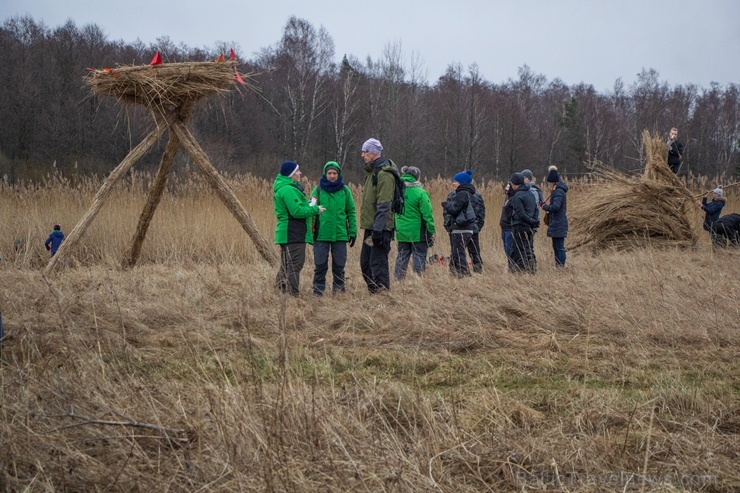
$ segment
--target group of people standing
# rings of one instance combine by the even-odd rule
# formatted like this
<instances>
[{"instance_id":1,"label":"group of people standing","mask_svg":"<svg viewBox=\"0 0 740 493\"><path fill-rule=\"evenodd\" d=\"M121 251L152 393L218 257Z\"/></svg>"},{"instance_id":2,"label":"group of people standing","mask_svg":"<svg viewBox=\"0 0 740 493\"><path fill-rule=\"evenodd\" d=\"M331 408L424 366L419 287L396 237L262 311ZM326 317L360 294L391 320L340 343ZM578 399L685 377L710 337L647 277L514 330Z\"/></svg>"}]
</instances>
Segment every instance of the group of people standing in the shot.
<instances>
[{"instance_id":1,"label":"group of people standing","mask_svg":"<svg viewBox=\"0 0 740 493\"><path fill-rule=\"evenodd\" d=\"M276 280L279 291L299 296L300 273L305 263L306 244L313 244L314 262L313 295L322 296L327 288L326 279L331 261L332 291L345 292L345 270L348 248L354 247L358 234L355 203L350 188L343 182L341 165L333 161L325 163L320 181L307 198L300 182L301 172L299 164L285 160L273 184L274 208L276 219L275 241L280 247L280 266ZM359 228L363 230L361 242L360 269L370 294L390 289L389 255L394 237L399 245L393 277L397 281L405 278L410 261L414 273L421 275L426 270L428 249L434 244L437 234L430 197L420 182L421 170L414 166L397 167L393 161L383 156L383 145L372 137L363 143L361 153L366 174L359 216ZM566 195L568 188L561 180L555 168L551 166L547 178L553 192L546 201L529 170L513 174L506 188L507 195L501 217L502 237L511 272L535 272L534 235L540 225L540 208L550 215L547 235L552 238L557 268L565 267L565 238L567 234ZM452 180L454 188L442 204L445 229L450 237L450 271L459 276L471 275L467 257L469 253L474 274L483 272L479 234L485 224L485 202L473 184L472 170L456 173ZM399 191L402 187L403 213L396 211Z\"/></svg>"},{"instance_id":2,"label":"group of people standing","mask_svg":"<svg viewBox=\"0 0 740 493\"><path fill-rule=\"evenodd\" d=\"M506 197L503 208L500 221L503 245L508 259L509 269L513 272L526 272L532 274L536 273L537 261L534 249L534 238L541 225L540 209L545 211L547 234L551 239L557 269L564 269L566 264L565 239L568 233L567 203L566 196L569 187L561 180L556 166L550 166L546 180L550 188L551 195L546 199L542 190L535 182L533 173L527 169L513 174L505 188Z\"/></svg>"}]
</instances>

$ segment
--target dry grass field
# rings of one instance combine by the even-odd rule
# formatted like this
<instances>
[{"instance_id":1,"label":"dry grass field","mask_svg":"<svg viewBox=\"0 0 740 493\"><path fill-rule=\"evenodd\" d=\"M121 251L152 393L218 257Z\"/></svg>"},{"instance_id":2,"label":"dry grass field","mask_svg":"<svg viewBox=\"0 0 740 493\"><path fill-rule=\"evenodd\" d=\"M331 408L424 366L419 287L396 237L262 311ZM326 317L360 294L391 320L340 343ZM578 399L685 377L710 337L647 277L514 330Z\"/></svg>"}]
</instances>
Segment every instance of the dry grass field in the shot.
<instances>
[{"instance_id":1,"label":"dry grass field","mask_svg":"<svg viewBox=\"0 0 740 493\"><path fill-rule=\"evenodd\" d=\"M740 492L740 250L713 251L705 235L696 249L640 249L629 251L569 252L567 272L556 272L549 242L543 231L537 237L538 274L516 276L506 273L498 221L503 198L499 183L481 187L488 206L488 222L482 234L485 273L465 279L452 278L444 266L430 265L425 277L393 283L391 293L369 296L359 273L359 247L350 250L347 294L314 299L310 294L312 267L310 246L299 300L278 295L273 288L275 270L263 261L235 219L198 177L173 179L154 218L137 267L127 271L118 267L135 231L150 177L136 176L117 188L70 258L47 279L41 273L49 257L42 244L56 222L68 233L87 209L100 183L93 179L72 183L56 177L35 186L0 185L0 306L6 334L0 368L0 491L188 491L346 492L653 491ZM266 238L273 237L271 183L251 177L228 178ZM449 190L449 182L428 181L440 223L439 204ZM593 186L574 184L568 197L594 193ZM740 199L731 193L724 213L740 211ZM449 246L441 238L430 253L448 254Z\"/></svg>"}]
</instances>

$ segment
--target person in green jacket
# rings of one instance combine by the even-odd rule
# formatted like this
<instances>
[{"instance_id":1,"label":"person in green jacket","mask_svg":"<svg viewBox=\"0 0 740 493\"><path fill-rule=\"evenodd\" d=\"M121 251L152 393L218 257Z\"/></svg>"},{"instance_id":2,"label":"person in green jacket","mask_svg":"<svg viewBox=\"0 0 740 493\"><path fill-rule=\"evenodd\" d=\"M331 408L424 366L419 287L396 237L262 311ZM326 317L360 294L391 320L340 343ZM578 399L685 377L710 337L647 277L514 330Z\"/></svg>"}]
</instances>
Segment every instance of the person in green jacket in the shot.
<instances>
[{"instance_id":1,"label":"person in green jacket","mask_svg":"<svg viewBox=\"0 0 740 493\"><path fill-rule=\"evenodd\" d=\"M395 215L392 211L392 204L395 191L396 179L392 173L398 173L396 166L391 160L381 157L383 148L382 144L375 138L371 138L363 143L361 150L362 159L365 163L366 178L363 189L363 197L360 216L360 226L364 231L363 242L360 257L360 264L363 277L370 293L376 293L384 289L390 290L390 279L388 257L395 227Z\"/></svg>"},{"instance_id":2,"label":"person in green jacket","mask_svg":"<svg viewBox=\"0 0 740 493\"><path fill-rule=\"evenodd\" d=\"M281 254L280 268L276 277L276 284L280 292L298 296L299 290L300 273L305 262L305 244L314 242L311 230L311 218L324 212L325 208L317 205L310 205L304 194L304 188L299 182L301 175L298 164L292 161L284 161L273 185L274 212L276 217L275 243L280 246Z\"/></svg>"},{"instance_id":3,"label":"person in green jacket","mask_svg":"<svg viewBox=\"0 0 740 493\"><path fill-rule=\"evenodd\" d=\"M315 266L313 284L313 295L322 296L326 286L326 275L328 271L330 253L332 261L333 292L345 292L345 268L347 257L347 241L350 247L354 246L357 234L356 210L354 201L351 191L348 186L344 184L340 166L337 162L329 161L324 165L323 174L318 184L311 193L311 204L315 203L326 208L326 212L320 216L314 217L314 262Z\"/></svg>"},{"instance_id":4,"label":"person in green jacket","mask_svg":"<svg viewBox=\"0 0 740 493\"><path fill-rule=\"evenodd\" d=\"M428 247L433 245L435 230L431 201L429 195L420 182L420 168L412 166L404 166L401 170L401 178L405 183L404 200L404 214L396 216L396 239L398 243L398 253L395 265L394 279L398 281L405 277L410 257L413 258L412 264L414 273L422 275L425 270Z\"/></svg>"}]
</instances>

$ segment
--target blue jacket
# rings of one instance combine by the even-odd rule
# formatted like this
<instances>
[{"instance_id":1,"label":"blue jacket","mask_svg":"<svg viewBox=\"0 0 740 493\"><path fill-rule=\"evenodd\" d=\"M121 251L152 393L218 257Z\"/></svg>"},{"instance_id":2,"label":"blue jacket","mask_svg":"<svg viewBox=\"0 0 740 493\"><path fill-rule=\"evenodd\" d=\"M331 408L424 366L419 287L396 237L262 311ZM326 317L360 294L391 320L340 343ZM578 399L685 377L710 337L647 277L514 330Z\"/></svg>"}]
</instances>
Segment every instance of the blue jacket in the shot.
<instances>
[{"instance_id":1,"label":"blue jacket","mask_svg":"<svg viewBox=\"0 0 740 493\"><path fill-rule=\"evenodd\" d=\"M711 226L720 216L720 214L726 202L726 198L722 197L715 199L708 203L706 196L702 200L702 210L704 210L706 214L703 226L704 230L711 231Z\"/></svg>"},{"instance_id":2,"label":"blue jacket","mask_svg":"<svg viewBox=\"0 0 740 493\"><path fill-rule=\"evenodd\" d=\"M549 203L543 206L543 210L549 212L549 223L547 233L547 237L562 238L567 237L568 229L567 206L566 194L568 190L568 186L562 182L557 182L556 186L551 196Z\"/></svg>"},{"instance_id":3,"label":"blue jacket","mask_svg":"<svg viewBox=\"0 0 740 493\"><path fill-rule=\"evenodd\" d=\"M51 254L54 255L57 251L59 247L64 239L64 234L58 230L54 230L47 239L44 244L47 249L50 247Z\"/></svg>"}]
</instances>

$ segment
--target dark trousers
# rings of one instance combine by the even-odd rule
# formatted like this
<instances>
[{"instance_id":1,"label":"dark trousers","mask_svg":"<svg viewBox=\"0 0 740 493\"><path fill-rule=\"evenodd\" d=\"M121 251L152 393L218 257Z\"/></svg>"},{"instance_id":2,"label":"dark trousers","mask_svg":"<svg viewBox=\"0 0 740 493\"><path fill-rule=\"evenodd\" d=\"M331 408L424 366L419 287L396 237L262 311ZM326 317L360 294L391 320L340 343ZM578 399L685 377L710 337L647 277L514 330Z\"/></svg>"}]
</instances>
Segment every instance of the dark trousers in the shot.
<instances>
[{"instance_id":1,"label":"dark trousers","mask_svg":"<svg viewBox=\"0 0 740 493\"><path fill-rule=\"evenodd\" d=\"M552 237L552 244L557 268L561 268L565 266L566 261L565 238L563 237L558 238L556 237Z\"/></svg>"},{"instance_id":2,"label":"dark trousers","mask_svg":"<svg viewBox=\"0 0 740 493\"><path fill-rule=\"evenodd\" d=\"M527 272L532 274L536 272L536 264L534 258L532 244L534 234L531 228L527 227L514 227L513 231L513 238L514 242L512 250L512 272Z\"/></svg>"},{"instance_id":3,"label":"dark trousers","mask_svg":"<svg viewBox=\"0 0 740 493\"><path fill-rule=\"evenodd\" d=\"M276 284L278 289L283 293L287 293L295 296L299 295L300 272L304 266L305 260L305 253L306 243L290 243L280 245L281 255L281 259L280 268L276 277Z\"/></svg>"},{"instance_id":4,"label":"dark trousers","mask_svg":"<svg viewBox=\"0 0 740 493\"><path fill-rule=\"evenodd\" d=\"M329 267L329 257L331 253L331 267L333 280L333 284L332 288L334 292L341 292L345 291L345 268L347 257L347 243L343 241L331 242L316 241L313 248L315 269L313 283L313 293L317 295L323 294L326 286L326 277Z\"/></svg>"},{"instance_id":5,"label":"dark trousers","mask_svg":"<svg viewBox=\"0 0 740 493\"><path fill-rule=\"evenodd\" d=\"M369 293L375 293L382 289L390 289L390 281L388 256L390 252L392 233L389 231L383 231L384 239L383 245L375 245L371 246L367 244L368 238L372 237L372 230L366 229L364 233L362 247L360 257L360 264L363 277L368 287Z\"/></svg>"},{"instance_id":6,"label":"dark trousers","mask_svg":"<svg viewBox=\"0 0 740 493\"><path fill-rule=\"evenodd\" d=\"M472 231L467 231L463 232L459 231L453 231L450 233L451 253L451 272L461 275L470 275L470 272L467 261L466 252L472 239Z\"/></svg>"},{"instance_id":7,"label":"dark trousers","mask_svg":"<svg viewBox=\"0 0 740 493\"><path fill-rule=\"evenodd\" d=\"M482 273L483 267L483 261L482 263L479 235L478 231L471 235L471 240L468 244L467 248L473 265L473 271L477 273Z\"/></svg>"},{"instance_id":8,"label":"dark trousers","mask_svg":"<svg viewBox=\"0 0 740 493\"><path fill-rule=\"evenodd\" d=\"M428 246L425 240L420 242L398 242L397 245L398 254L396 259L394 277L397 281L405 277L409 261L413 256L412 264L414 273L421 275L424 273L427 261Z\"/></svg>"}]
</instances>

